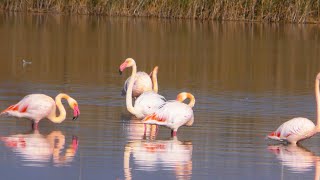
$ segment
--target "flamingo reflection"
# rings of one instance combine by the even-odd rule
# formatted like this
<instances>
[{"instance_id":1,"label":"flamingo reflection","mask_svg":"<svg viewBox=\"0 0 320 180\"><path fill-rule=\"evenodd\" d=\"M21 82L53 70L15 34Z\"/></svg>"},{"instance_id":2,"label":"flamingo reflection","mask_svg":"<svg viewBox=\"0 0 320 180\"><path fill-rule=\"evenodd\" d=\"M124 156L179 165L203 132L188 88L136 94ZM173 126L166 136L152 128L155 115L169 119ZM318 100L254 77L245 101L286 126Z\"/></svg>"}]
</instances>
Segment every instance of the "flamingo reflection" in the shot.
<instances>
[{"instance_id":1,"label":"flamingo reflection","mask_svg":"<svg viewBox=\"0 0 320 180\"><path fill-rule=\"evenodd\" d=\"M130 159L131 153L133 158L133 164L137 166L133 169L137 169L145 171L155 171L162 167L168 169L175 171L176 179L191 179L192 169L192 151L193 147L192 142L188 141L183 142L179 141L175 136L171 140L138 140L130 142L126 145L124 155L124 175L127 180L132 179L131 170L133 165L130 165Z\"/></svg>"},{"instance_id":2,"label":"flamingo reflection","mask_svg":"<svg viewBox=\"0 0 320 180\"><path fill-rule=\"evenodd\" d=\"M268 146L268 150L276 155L277 158L279 159L281 164L289 168L289 170L293 171L297 173L303 173L309 171L315 166L315 180L319 180L320 176L320 161L319 163L320 158L317 156L312 152L305 148L300 145L296 145L292 144L286 145L281 144L277 145L274 145Z\"/></svg>"},{"instance_id":3,"label":"flamingo reflection","mask_svg":"<svg viewBox=\"0 0 320 180\"><path fill-rule=\"evenodd\" d=\"M154 140L158 132L158 127L155 125L145 125L138 119L132 118L126 127L127 138L130 140L139 140L144 139L147 137Z\"/></svg>"},{"instance_id":4,"label":"flamingo reflection","mask_svg":"<svg viewBox=\"0 0 320 180\"><path fill-rule=\"evenodd\" d=\"M30 132L32 133L18 134L5 137L1 137L0 140L4 142L4 144L8 147L17 155L21 157L24 164L22 165L31 166L44 166L43 162L44 163L52 161L55 166L63 166L67 165L71 163L77 151L78 145L78 141L77 137L73 137L71 145L66 149L64 155L61 154L64 149L65 145L65 137L61 131L53 131L49 134L45 136L45 135L40 134L38 130L34 130Z\"/></svg>"}]
</instances>

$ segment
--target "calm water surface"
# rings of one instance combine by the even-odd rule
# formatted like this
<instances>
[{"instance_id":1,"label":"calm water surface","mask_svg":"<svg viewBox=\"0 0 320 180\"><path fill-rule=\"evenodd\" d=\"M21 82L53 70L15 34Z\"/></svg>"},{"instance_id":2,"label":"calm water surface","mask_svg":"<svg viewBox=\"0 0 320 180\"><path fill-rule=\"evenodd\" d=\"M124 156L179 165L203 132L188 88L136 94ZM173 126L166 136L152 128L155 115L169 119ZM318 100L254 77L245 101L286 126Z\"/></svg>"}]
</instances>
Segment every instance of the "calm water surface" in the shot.
<instances>
[{"instance_id":1,"label":"calm water surface","mask_svg":"<svg viewBox=\"0 0 320 180\"><path fill-rule=\"evenodd\" d=\"M112 18L89 16L67 16L20 14L0 14L0 108L4 109L31 93L44 93L53 97L62 91L77 99L80 106L81 114L79 121L73 122L70 108L66 120L61 124L54 124L46 119L39 123L39 131L32 131L30 121L11 117L1 117L0 126L0 165L1 179L92 179L314 179L316 174L320 174L320 164L317 159L320 154L320 135L302 142L301 146L285 146L272 144L264 139L265 135L290 118L301 116L315 120L314 80L316 73L320 71L320 33L318 25L262 24L254 24L231 22L218 23L181 20L163 20L136 18ZM156 137L153 129L148 129L147 135L143 137L143 125L128 113L125 106L125 98L120 95L124 80L132 73L129 68L121 77L118 73L118 67L127 56L136 59L138 70L150 72L155 65L159 66L158 78L160 87L160 93L168 99L174 99L179 92L186 91L193 93L196 98L194 127L180 127L177 138L171 138L169 129L161 127ZM32 61L31 65L23 66L22 59Z\"/></svg>"}]
</instances>

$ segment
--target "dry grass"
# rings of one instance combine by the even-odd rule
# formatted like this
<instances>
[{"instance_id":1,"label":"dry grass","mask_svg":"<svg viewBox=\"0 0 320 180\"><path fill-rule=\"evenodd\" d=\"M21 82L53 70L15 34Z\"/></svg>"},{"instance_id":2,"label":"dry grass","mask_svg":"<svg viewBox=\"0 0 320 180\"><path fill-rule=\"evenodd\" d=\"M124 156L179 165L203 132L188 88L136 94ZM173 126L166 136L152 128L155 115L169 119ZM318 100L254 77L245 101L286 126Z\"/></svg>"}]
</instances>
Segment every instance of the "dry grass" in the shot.
<instances>
[{"instance_id":1,"label":"dry grass","mask_svg":"<svg viewBox=\"0 0 320 180\"><path fill-rule=\"evenodd\" d=\"M320 4L320 0L0 0L0 9L7 11L49 12L62 13L91 14L129 16L148 16L170 18L190 18L216 20L243 20L248 21L281 22L286 22L307 23L305 22L315 23L319 23Z\"/></svg>"}]
</instances>

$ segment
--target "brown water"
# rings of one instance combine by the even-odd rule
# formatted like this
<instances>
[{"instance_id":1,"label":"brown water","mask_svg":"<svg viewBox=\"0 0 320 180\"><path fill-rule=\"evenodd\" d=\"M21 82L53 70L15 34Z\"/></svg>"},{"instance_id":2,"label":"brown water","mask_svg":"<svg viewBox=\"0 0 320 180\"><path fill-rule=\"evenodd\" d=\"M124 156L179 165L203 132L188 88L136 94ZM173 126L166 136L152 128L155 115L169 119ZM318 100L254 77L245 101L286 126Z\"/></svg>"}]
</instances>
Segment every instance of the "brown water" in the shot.
<instances>
[{"instance_id":1,"label":"brown water","mask_svg":"<svg viewBox=\"0 0 320 180\"><path fill-rule=\"evenodd\" d=\"M265 135L274 130L283 122L297 116L301 116L315 120L314 79L320 68L320 33L318 25L264 24L229 22L222 23L179 20L164 20L141 18L113 18L90 16L85 16L14 14L0 14L0 108L4 109L20 100L24 96L31 93L44 93L53 97L62 92L68 93L77 100L80 106L81 114L79 121L72 122L71 110L67 110L68 118L61 124L54 124L45 119L39 123L39 132L31 131L31 121L10 117L2 117L0 123L0 165L1 179L96 179L304 179L313 179L320 170L317 158L320 154L320 137L316 136L303 142L302 147L274 145L264 139ZM126 57L132 57L137 61L138 69L149 73L156 64L160 67L158 77L160 88L159 92L168 99L174 99L179 92L186 91L193 93L196 99L194 127L180 127L177 138L170 138L170 130L162 127L157 136L143 137L143 126L128 113L125 106L125 99L120 95L124 81L132 71L127 69L121 77L118 73L119 66ZM33 63L28 65L23 65L22 58Z\"/></svg>"}]
</instances>

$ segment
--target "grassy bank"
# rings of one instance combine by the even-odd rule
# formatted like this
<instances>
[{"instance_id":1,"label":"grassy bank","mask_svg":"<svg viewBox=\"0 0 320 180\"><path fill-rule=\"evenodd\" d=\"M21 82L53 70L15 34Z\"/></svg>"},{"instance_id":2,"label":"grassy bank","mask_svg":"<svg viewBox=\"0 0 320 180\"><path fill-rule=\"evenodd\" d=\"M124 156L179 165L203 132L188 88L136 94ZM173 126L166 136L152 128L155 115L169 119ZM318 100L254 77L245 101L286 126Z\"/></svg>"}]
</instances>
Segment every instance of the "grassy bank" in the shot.
<instances>
[{"instance_id":1,"label":"grassy bank","mask_svg":"<svg viewBox=\"0 0 320 180\"><path fill-rule=\"evenodd\" d=\"M215 20L242 20L253 21L276 22L282 21L285 22L292 22L303 23L307 22L316 23L320 22L320 0L0 0L0 8L5 11L17 11L40 12L68 13L83 14L87 14L133 16L146 16L170 18L191 18Z\"/></svg>"}]
</instances>

